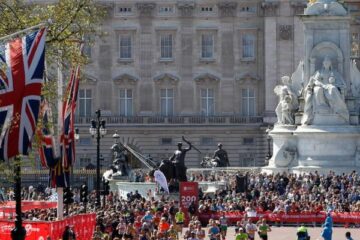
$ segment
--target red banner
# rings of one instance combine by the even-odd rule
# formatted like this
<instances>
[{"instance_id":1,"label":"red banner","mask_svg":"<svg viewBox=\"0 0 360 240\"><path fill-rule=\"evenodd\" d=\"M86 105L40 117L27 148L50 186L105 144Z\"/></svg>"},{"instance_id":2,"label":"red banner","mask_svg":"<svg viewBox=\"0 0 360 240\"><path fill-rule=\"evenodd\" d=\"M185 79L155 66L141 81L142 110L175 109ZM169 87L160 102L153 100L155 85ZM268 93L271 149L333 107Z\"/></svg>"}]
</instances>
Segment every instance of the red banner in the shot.
<instances>
[{"instance_id":1,"label":"red banner","mask_svg":"<svg viewBox=\"0 0 360 240\"><path fill-rule=\"evenodd\" d=\"M45 240L47 236L51 236L51 239L61 239L66 225L73 225L73 228L76 235L76 240L87 240L92 239L92 236L95 229L96 219L96 214L83 214L70 217L60 221L50 222L33 222L25 221L23 224L27 232L26 236L26 240ZM14 222L10 221L5 221L0 220L0 240L11 240L11 231L14 227Z\"/></svg>"},{"instance_id":2,"label":"red banner","mask_svg":"<svg viewBox=\"0 0 360 240\"><path fill-rule=\"evenodd\" d=\"M266 219L271 222L296 223L324 223L326 216L325 212L314 213L316 212L296 213L281 213L261 212L257 212L255 215L250 217L252 219L256 221L261 217ZM340 213L334 212L331 214L334 223L353 224L360 224L360 212L344 213ZM225 215L228 220L230 224L236 224L237 221L241 221L246 213L247 212L234 211L230 211L225 213ZM208 223L209 219L219 219L221 214L220 212L210 211L208 212L200 213L198 217L200 221L204 224Z\"/></svg>"},{"instance_id":3,"label":"red banner","mask_svg":"<svg viewBox=\"0 0 360 240\"><path fill-rule=\"evenodd\" d=\"M22 201L21 206L22 204L22 211L24 212L29 211L33 209L43 209L56 208L57 206L57 202L37 201ZM9 201L0 205L0 219L2 218L6 218L10 216L15 216L15 201Z\"/></svg>"},{"instance_id":4,"label":"red banner","mask_svg":"<svg viewBox=\"0 0 360 240\"><path fill-rule=\"evenodd\" d=\"M179 197L180 197L179 201L186 218L185 219L185 224L187 224L189 219L188 218L188 209L191 203L193 202L196 204L196 208L197 210L198 202L198 195L199 197L198 188L198 183L196 182L180 182L179 191Z\"/></svg>"}]
</instances>

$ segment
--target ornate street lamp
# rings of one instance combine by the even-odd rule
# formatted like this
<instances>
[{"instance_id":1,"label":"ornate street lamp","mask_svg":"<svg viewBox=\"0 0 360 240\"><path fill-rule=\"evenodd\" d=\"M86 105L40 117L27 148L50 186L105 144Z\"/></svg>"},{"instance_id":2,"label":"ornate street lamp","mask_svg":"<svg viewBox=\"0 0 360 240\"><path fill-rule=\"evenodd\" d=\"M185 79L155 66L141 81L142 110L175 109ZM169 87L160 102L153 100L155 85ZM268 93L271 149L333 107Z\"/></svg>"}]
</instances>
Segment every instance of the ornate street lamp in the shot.
<instances>
[{"instance_id":1,"label":"ornate street lamp","mask_svg":"<svg viewBox=\"0 0 360 240\"><path fill-rule=\"evenodd\" d=\"M266 130L267 137L266 135L268 146L268 152L266 156L266 158L267 164L272 156L271 153L271 145L270 147L271 142L271 138L270 133L271 129L269 125L267 129Z\"/></svg>"},{"instance_id":2,"label":"ornate street lamp","mask_svg":"<svg viewBox=\"0 0 360 240\"><path fill-rule=\"evenodd\" d=\"M95 201L96 207L100 207L101 206L100 195L100 180L101 182L100 175L100 139L106 135L107 131L105 126L106 122L105 120L101 119L101 110L99 109L95 112L96 114L96 120L92 119L91 122L91 126L89 130L90 133L94 138L96 134L97 146L97 154L96 175L96 203Z\"/></svg>"},{"instance_id":3,"label":"ornate street lamp","mask_svg":"<svg viewBox=\"0 0 360 240\"><path fill-rule=\"evenodd\" d=\"M74 135L75 141L79 141L80 137L79 130L78 128L75 128L75 134Z\"/></svg>"}]
</instances>

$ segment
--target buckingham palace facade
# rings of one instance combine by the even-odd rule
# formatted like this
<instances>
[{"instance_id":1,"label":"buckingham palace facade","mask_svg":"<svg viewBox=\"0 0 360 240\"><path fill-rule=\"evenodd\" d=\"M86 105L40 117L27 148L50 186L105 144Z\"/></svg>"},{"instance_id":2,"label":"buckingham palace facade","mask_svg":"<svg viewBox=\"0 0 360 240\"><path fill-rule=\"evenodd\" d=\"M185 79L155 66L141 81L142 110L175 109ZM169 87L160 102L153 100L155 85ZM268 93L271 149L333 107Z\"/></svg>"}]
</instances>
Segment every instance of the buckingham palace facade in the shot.
<instances>
[{"instance_id":1,"label":"buckingham palace facade","mask_svg":"<svg viewBox=\"0 0 360 240\"><path fill-rule=\"evenodd\" d=\"M217 143L221 142L228 153L231 166L265 166L268 149L266 130L268 126L274 123L277 98L272 89L280 82L280 76L292 74L299 62L303 46L303 27L298 16L306 6L307 1L296 0L147 0L105 0L99 1L106 6L107 16L101 26L104 37L94 39L85 49L90 61L84 70L83 79L80 85L76 125L80 130L81 137L77 145L77 167L81 168L96 162L96 142L89 133L90 122L96 110L100 108L109 133L101 139L101 153L104 159L104 168L108 165L112 157L110 148L114 141L112 135L117 131L122 142L132 145L144 154L149 155L156 159L168 158L176 148L176 144L184 136L191 141L201 152L191 151L187 154L186 163L187 167L198 167L202 158L207 155L212 156L217 147ZM360 41L360 1L346 1L347 6L353 17L352 29L353 57L358 59L360 51L358 45Z\"/></svg>"}]
</instances>

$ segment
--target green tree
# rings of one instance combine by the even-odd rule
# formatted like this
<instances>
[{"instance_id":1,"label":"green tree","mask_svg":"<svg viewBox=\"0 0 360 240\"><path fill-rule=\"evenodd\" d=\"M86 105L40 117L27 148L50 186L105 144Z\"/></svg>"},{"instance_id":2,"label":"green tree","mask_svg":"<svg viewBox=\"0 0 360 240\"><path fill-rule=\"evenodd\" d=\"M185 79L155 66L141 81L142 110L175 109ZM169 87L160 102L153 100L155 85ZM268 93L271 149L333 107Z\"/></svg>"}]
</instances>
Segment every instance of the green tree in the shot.
<instances>
[{"instance_id":1,"label":"green tree","mask_svg":"<svg viewBox=\"0 0 360 240\"><path fill-rule=\"evenodd\" d=\"M46 55L46 62L49 70L46 72L47 78L56 80L56 71L56 67L59 62L62 64L65 75L69 72L70 66L74 64L78 64L82 65L86 64L86 56L80 54L79 47L81 39L90 39L85 36L92 36L92 39L101 36L100 25L106 14L106 8L95 0L48 0L40 1L18 0L0 0L0 13L1 17L0 26L0 38L24 29L46 22L51 21L51 24L47 26ZM50 101L53 106L56 106L57 97L56 95L57 81L51 81L43 87L43 93ZM89 41L84 44L91 44ZM4 168L4 164L0 169Z\"/></svg>"}]
</instances>

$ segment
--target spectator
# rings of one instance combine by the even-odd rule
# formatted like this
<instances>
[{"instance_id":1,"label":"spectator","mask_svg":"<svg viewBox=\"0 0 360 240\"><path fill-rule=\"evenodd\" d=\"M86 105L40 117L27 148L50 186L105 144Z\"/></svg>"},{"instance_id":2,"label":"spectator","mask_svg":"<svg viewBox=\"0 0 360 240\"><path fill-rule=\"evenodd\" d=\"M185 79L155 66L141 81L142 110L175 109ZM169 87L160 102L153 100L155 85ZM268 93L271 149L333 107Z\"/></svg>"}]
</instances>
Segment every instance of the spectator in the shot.
<instances>
[{"instance_id":1,"label":"spectator","mask_svg":"<svg viewBox=\"0 0 360 240\"><path fill-rule=\"evenodd\" d=\"M346 232L345 234L346 240L353 240L352 236L351 238L351 233L350 232Z\"/></svg>"},{"instance_id":2,"label":"spectator","mask_svg":"<svg viewBox=\"0 0 360 240\"><path fill-rule=\"evenodd\" d=\"M76 236L73 230L72 231L72 226L68 225L65 228L65 229L62 236L62 240L76 240Z\"/></svg>"}]
</instances>

